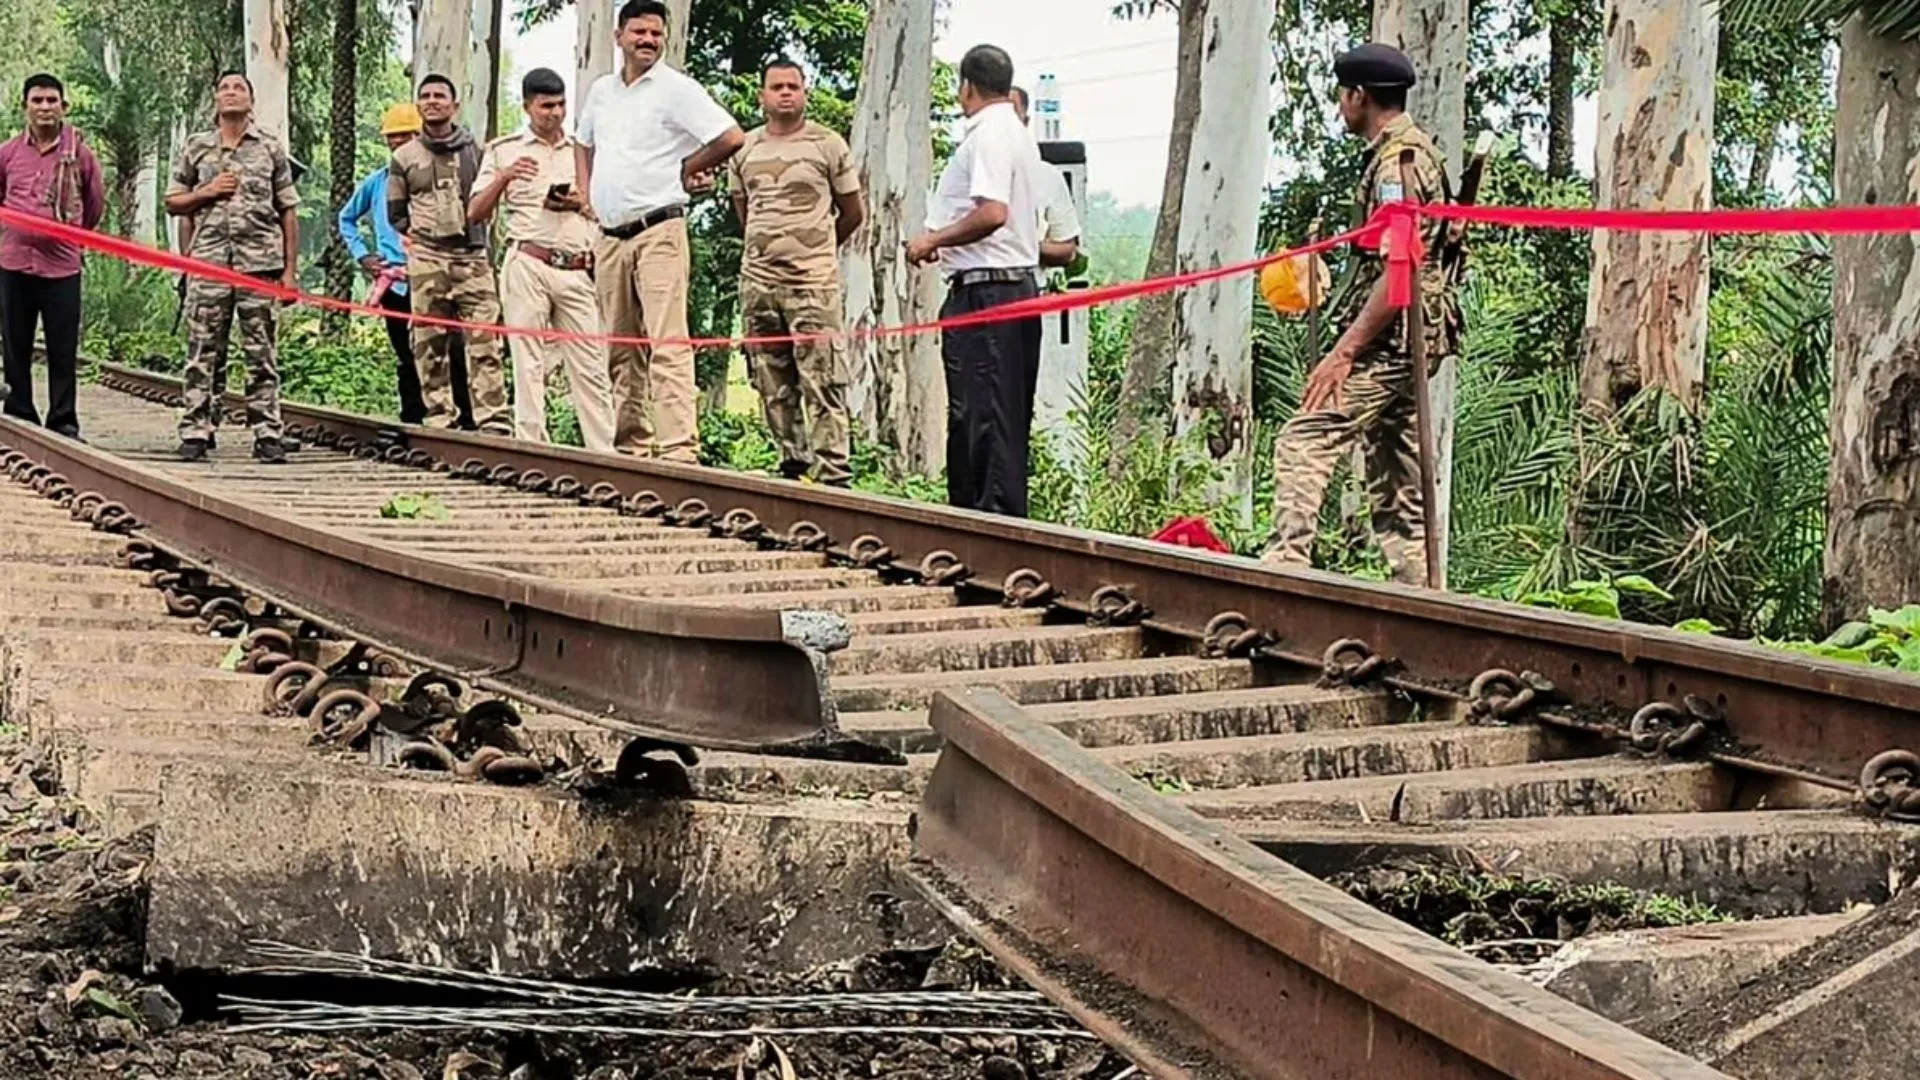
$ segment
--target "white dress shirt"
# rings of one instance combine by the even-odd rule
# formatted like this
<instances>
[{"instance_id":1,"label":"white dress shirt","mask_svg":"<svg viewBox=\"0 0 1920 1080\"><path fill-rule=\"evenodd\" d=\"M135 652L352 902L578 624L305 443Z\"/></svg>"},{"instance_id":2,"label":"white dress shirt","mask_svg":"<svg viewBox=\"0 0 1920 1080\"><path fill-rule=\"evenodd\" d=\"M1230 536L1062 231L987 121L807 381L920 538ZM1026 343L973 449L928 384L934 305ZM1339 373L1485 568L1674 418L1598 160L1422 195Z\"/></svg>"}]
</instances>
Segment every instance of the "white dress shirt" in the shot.
<instances>
[{"instance_id":1,"label":"white dress shirt","mask_svg":"<svg viewBox=\"0 0 1920 1080\"><path fill-rule=\"evenodd\" d=\"M1082 227L1064 172L1043 162L1040 178L1042 192L1039 234L1046 242L1057 243L1080 239Z\"/></svg>"},{"instance_id":2,"label":"white dress shirt","mask_svg":"<svg viewBox=\"0 0 1920 1080\"><path fill-rule=\"evenodd\" d=\"M1038 266L1042 170L1048 170L1029 131L1020 121L1011 102L1001 101L982 109L966 121L965 134L942 174L929 208L928 229L944 229L971 214L978 200L998 201L1009 208L1006 223L983 239L967 245L940 249L942 268L947 275L975 269L1030 269Z\"/></svg>"},{"instance_id":3,"label":"white dress shirt","mask_svg":"<svg viewBox=\"0 0 1920 1080\"><path fill-rule=\"evenodd\" d=\"M577 127L576 140L594 150L589 198L604 227L621 227L657 210L685 205L689 199L680 179L683 161L735 125L734 119L698 82L660 61L630 84L620 71L600 77L588 91Z\"/></svg>"}]
</instances>

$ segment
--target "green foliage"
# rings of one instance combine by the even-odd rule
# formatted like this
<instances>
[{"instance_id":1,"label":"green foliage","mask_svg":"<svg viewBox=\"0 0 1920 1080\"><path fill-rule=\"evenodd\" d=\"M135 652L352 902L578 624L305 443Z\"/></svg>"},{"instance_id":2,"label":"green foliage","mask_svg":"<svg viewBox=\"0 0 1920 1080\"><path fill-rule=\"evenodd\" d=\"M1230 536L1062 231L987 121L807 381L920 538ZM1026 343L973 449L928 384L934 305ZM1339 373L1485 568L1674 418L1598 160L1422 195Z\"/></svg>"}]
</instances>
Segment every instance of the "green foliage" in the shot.
<instances>
[{"instance_id":1,"label":"green foliage","mask_svg":"<svg viewBox=\"0 0 1920 1080\"><path fill-rule=\"evenodd\" d=\"M451 518L450 512L436 494L428 492L399 493L390 498L379 510L380 517L387 519L444 521Z\"/></svg>"},{"instance_id":2,"label":"green foliage","mask_svg":"<svg viewBox=\"0 0 1920 1080\"><path fill-rule=\"evenodd\" d=\"M1494 942L1534 941L1559 942L1593 933L1731 921L1729 916L1711 905L1672 895L1639 891L1611 883L1575 884L1551 878L1518 876L1425 863L1412 863L1337 877L1331 882L1382 911L1457 946L1468 947Z\"/></svg>"},{"instance_id":3,"label":"green foliage","mask_svg":"<svg viewBox=\"0 0 1920 1080\"><path fill-rule=\"evenodd\" d=\"M1572 581L1563 588L1530 593L1519 598L1521 604L1617 619L1622 618L1621 601L1623 594L1666 602L1673 601L1672 595L1642 575L1629 575L1595 581ZM1704 624L1706 620L1689 620Z\"/></svg>"},{"instance_id":4,"label":"green foliage","mask_svg":"<svg viewBox=\"0 0 1920 1080\"><path fill-rule=\"evenodd\" d=\"M1765 642L1780 648L1826 659L1884 667L1907 673L1920 673L1920 605L1910 605L1896 611L1870 610L1867 620L1846 623L1826 638L1817 642L1795 641Z\"/></svg>"}]
</instances>

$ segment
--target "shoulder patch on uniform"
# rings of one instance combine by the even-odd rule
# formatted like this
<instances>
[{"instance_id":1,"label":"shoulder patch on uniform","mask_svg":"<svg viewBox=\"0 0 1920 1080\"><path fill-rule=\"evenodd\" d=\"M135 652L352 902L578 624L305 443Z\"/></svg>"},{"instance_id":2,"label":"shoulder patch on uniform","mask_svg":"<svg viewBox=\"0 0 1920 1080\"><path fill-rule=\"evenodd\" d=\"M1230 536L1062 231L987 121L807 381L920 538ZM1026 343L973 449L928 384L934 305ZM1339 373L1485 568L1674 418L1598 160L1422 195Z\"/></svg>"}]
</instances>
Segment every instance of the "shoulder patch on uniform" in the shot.
<instances>
[{"instance_id":1,"label":"shoulder patch on uniform","mask_svg":"<svg viewBox=\"0 0 1920 1080\"><path fill-rule=\"evenodd\" d=\"M1403 201L1405 196L1404 187L1400 180L1394 177L1382 177L1379 181L1377 187L1377 202L1383 204Z\"/></svg>"}]
</instances>

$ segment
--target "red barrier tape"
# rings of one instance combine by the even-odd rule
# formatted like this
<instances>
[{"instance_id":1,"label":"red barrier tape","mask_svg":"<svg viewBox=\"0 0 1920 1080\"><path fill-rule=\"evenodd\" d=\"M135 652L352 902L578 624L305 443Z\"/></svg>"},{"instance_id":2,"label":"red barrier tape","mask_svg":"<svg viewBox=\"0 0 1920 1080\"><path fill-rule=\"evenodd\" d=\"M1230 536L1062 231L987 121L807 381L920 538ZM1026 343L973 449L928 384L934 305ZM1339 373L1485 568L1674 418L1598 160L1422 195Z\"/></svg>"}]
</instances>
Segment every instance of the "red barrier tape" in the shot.
<instances>
[{"instance_id":1,"label":"red barrier tape","mask_svg":"<svg viewBox=\"0 0 1920 1080\"><path fill-rule=\"evenodd\" d=\"M1727 209L1684 211L1610 210L1441 205L1417 207L1419 214L1436 219L1521 228L1571 230L1677 231L1716 234L1743 233L1878 234L1920 231L1920 206L1859 206L1820 208Z\"/></svg>"},{"instance_id":2,"label":"red barrier tape","mask_svg":"<svg viewBox=\"0 0 1920 1080\"><path fill-rule=\"evenodd\" d=\"M37 232L123 261L221 283L305 306L376 318L400 318L411 323L555 342L587 341L611 345L729 347L898 337L1041 316L1176 290L1257 271L1270 264L1294 256L1327 251L1349 243L1371 244L1389 225L1380 219L1350 232L1253 260L1165 277L1042 296L973 313L928 322L827 333L733 337L648 338L478 324L437 316L393 312L365 304L300 292L225 267L130 241L0 207L0 225Z\"/></svg>"},{"instance_id":3,"label":"red barrier tape","mask_svg":"<svg viewBox=\"0 0 1920 1080\"><path fill-rule=\"evenodd\" d=\"M1567 209L1484 206L1418 205L1403 203L1384 207L1367 223L1353 231L1244 262L1158 278L1042 296L970 314L901 326L860 328L838 333L728 337L647 338L477 324L431 315L392 312L370 305L299 292L214 264L107 235L0 207L0 226L32 231L128 262L227 284L290 303L374 318L399 318L411 323L554 342L589 341L608 345L730 347L898 337L1042 316L1173 291L1253 272L1283 259L1331 250L1349 243L1371 248L1387 240L1389 300L1398 308L1410 302L1410 273L1424 258L1416 217L1528 229L1657 231L1707 233L1809 233L1844 235L1920 232L1920 206L1871 206L1823 208L1673 211Z\"/></svg>"}]
</instances>

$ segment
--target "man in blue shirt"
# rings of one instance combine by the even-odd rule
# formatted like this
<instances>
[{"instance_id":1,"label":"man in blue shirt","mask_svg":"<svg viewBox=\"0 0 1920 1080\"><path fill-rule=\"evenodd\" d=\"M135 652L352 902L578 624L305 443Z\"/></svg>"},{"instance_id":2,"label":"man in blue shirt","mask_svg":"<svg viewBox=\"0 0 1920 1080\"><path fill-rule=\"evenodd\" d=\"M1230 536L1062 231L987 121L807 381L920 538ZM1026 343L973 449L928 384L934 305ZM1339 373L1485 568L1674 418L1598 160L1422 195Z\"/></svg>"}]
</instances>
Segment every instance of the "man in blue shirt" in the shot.
<instances>
[{"instance_id":1,"label":"man in blue shirt","mask_svg":"<svg viewBox=\"0 0 1920 1080\"><path fill-rule=\"evenodd\" d=\"M352 256L374 281L370 302L392 312L409 313L411 309L406 274L407 259L400 235L391 227L386 202L387 167L383 166L362 181L337 216L338 235ZM404 318L386 319L388 338L397 357L402 423L422 424L426 411L411 345L411 327ZM380 132L391 150L397 150L419 135L424 123L414 104L401 103L385 111ZM451 359L453 389L459 414L458 427L474 430L461 338L455 334ZM370 217L377 251L368 247L360 226Z\"/></svg>"}]
</instances>

